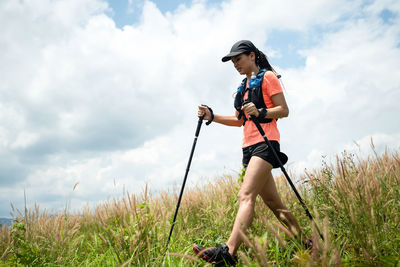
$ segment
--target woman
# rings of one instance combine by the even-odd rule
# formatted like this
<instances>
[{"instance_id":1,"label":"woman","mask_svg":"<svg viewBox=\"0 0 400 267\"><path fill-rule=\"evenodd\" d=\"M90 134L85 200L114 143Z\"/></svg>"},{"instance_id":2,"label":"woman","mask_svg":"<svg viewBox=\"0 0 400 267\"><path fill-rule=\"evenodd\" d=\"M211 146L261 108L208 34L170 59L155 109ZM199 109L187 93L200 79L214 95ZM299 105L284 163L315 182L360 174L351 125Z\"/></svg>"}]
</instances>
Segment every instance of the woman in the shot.
<instances>
[{"instance_id":1,"label":"woman","mask_svg":"<svg viewBox=\"0 0 400 267\"><path fill-rule=\"evenodd\" d=\"M204 248L194 243L193 249L198 256L211 263L225 263L229 265L235 265L237 261L236 252L242 241L240 231L244 232L251 225L253 218L256 198L259 194L266 205L272 210L275 215L288 229L295 236L301 239L301 230L296 219L281 201L271 172L273 168L280 167L269 146L268 147L255 125L249 118L255 116L259 122L283 164L287 162L287 156L280 152L280 136L277 126L276 119L288 116L289 111L280 83L274 70L263 53L256 48L253 43L247 40L243 40L234 44L229 54L222 58L223 63L231 60L239 73L246 76L238 90L235 101L236 115L228 116L214 114L208 106L198 106L198 116L208 120L226 125L241 127L244 123L244 131L242 147L243 151L243 164L246 169L244 180L238 195L239 207L231 234L226 244L215 248ZM259 84L255 86L259 91L249 87L249 82L258 80Z\"/></svg>"}]
</instances>

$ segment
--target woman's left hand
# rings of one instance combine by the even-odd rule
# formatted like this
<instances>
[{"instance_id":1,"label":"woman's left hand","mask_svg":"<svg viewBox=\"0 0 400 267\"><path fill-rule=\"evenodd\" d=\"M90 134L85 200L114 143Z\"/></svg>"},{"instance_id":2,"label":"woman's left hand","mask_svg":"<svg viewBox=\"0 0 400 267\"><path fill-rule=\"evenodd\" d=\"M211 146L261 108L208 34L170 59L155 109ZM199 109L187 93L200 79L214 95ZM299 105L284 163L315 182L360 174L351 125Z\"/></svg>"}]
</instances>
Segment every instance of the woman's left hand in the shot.
<instances>
[{"instance_id":1,"label":"woman's left hand","mask_svg":"<svg viewBox=\"0 0 400 267\"><path fill-rule=\"evenodd\" d=\"M257 117L259 116L259 112L254 103L251 102L246 104L242 107L242 110L246 112L248 115Z\"/></svg>"}]
</instances>

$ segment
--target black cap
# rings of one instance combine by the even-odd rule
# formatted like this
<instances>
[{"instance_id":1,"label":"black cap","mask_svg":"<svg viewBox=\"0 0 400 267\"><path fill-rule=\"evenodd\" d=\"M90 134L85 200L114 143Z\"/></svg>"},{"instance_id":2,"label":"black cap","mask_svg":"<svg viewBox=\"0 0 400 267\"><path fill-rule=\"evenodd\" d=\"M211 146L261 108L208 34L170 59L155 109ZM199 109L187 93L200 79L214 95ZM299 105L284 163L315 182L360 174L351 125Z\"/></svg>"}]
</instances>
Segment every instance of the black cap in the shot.
<instances>
[{"instance_id":1,"label":"black cap","mask_svg":"<svg viewBox=\"0 0 400 267\"><path fill-rule=\"evenodd\" d=\"M257 50L257 49L251 41L247 40L242 40L237 42L232 46L232 47L229 54L222 58L222 61L225 62L229 61L233 57L246 52L256 52Z\"/></svg>"}]
</instances>

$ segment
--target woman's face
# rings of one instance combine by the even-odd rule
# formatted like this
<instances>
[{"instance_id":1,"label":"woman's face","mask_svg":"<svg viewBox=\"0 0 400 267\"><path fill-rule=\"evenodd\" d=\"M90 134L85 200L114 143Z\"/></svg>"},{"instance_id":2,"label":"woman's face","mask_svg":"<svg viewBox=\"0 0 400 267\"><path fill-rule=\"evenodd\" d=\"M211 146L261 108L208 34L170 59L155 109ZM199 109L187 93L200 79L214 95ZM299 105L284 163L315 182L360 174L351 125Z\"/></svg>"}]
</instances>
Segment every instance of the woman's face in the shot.
<instances>
[{"instance_id":1,"label":"woman's face","mask_svg":"<svg viewBox=\"0 0 400 267\"><path fill-rule=\"evenodd\" d=\"M231 59L237 71L242 75L251 73L254 68L255 64L255 60L254 53L252 52L248 55L247 55L243 53L239 55L232 57L232 59Z\"/></svg>"}]
</instances>

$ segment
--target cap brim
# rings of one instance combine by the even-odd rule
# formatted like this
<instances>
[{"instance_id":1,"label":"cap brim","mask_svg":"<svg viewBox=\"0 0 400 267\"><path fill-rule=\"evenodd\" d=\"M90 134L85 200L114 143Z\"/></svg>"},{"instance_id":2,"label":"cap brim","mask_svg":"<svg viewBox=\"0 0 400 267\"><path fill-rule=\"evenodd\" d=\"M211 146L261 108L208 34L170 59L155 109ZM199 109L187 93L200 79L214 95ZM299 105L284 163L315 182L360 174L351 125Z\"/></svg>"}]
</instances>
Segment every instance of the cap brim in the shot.
<instances>
[{"instance_id":1,"label":"cap brim","mask_svg":"<svg viewBox=\"0 0 400 267\"><path fill-rule=\"evenodd\" d=\"M222 58L222 62L226 62L230 60L231 60L231 58L238 55L244 53L242 52L232 52L230 53L224 57Z\"/></svg>"}]
</instances>

